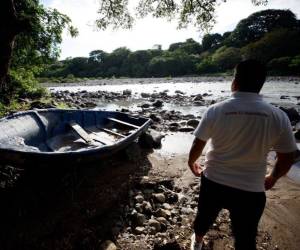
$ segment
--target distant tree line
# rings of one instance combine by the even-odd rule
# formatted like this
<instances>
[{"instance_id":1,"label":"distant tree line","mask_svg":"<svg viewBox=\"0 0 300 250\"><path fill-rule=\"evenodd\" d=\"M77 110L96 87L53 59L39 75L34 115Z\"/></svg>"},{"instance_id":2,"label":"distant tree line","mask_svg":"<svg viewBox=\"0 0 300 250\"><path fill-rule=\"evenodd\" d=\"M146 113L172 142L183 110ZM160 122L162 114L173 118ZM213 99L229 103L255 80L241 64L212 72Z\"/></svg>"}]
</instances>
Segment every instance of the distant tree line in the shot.
<instances>
[{"instance_id":1,"label":"distant tree line","mask_svg":"<svg viewBox=\"0 0 300 250\"><path fill-rule=\"evenodd\" d=\"M270 10L259 11L240 21L233 31L222 34L217 33L204 35L201 44L192 39L188 39L184 42L172 43L167 50L162 50L159 46L154 49L131 51L125 47L118 48L110 53L100 50L95 50L90 52L89 57L81 57L71 58L61 61L57 61L48 65L45 70L40 75L40 77L64 77L62 78L82 77L157 77L210 74L228 72L242 59L255 58L267 64L270 73L274 75L300 75L300 22L290 10Z\"/></svg>"}]
</instances>

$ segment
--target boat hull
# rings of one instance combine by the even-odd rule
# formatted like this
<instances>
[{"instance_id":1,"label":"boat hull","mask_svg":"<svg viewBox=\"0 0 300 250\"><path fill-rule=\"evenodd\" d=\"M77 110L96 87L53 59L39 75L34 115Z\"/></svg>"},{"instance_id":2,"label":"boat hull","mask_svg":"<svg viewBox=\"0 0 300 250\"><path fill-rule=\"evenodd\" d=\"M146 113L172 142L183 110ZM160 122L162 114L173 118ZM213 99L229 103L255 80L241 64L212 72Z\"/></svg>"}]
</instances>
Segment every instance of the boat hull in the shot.
<instances>
[{"instance_id":1,"label":"boat hull","mask_svg":"<svg viewBox=\"0 0 300 250\"><path fill-rule=\"evenodd\" d=\"M119 112L115 112L91 110L70 110L49 109L45 110L38 110L22 112L0 119L0 129L3 133L0 137L0 163L5 164L28 166L43 165L72 165L83 164L98 161L106 158L127 147L143 133L146 131L151 123L150 119L139 117L135 117ZM68 126L70 121L74 122L84 129L97 128L98 130L103 129L114 132L108 129L122 128L127 134L108 145L100 145L83 147L78 150L58 151L51 149L48 142L53 138L57 136L62 136L68 133L74 135ZM11 143L11 138L22 138L25 143L20 145L15 145L15 142ZM80 145L85 145L82 141Z\"/></svg>"}]
</instances>

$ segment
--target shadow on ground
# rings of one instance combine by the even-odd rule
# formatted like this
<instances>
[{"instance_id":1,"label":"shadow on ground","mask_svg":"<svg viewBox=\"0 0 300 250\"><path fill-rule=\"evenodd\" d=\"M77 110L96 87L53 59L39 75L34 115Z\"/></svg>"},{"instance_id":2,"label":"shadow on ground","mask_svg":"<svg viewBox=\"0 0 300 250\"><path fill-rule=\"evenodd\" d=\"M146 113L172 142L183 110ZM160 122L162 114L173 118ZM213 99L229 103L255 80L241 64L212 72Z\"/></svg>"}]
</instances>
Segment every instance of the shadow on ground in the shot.
<instances>
[{"instance_id":1,"label":"shadow on ground","mask_svg":"<svg viewBox=\"0 0 300 250\"><path fill-rule=\"evenodd\" d=\"M102 241L109 239L113 240L126 226L122 218L124 200L128 200L128 191L132 182L147 174L152 165L147 158L147 152L135 145L109 159L85 166L72 166L72 163L62 166L54 166L46 168L33 167L31 171L24 171L14 187L0 190L0 199L1 203L0 210L0 245L2 250L21 249L33 250L38 249L98 249Z\"/></svg>"}]
</instances>

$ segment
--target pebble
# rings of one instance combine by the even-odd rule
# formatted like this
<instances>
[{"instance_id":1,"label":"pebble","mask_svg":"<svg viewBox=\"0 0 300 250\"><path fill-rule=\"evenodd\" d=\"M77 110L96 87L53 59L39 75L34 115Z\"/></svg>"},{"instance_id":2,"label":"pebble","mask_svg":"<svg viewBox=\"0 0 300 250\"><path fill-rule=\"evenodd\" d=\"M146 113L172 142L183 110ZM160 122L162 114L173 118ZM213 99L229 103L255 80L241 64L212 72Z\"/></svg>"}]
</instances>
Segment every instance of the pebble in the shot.
<instances>
[{"instance_id":1,"label":"pebble","mask_svg":"<svg viewBox=\"0 0 300 250\"><path fill-rule=\"evenodd\" d=\"M144 233L145 229L146 228L142 227L139 226L134 229L134 233L139 235L140 234Z\"/></svg>"},{"instance_id":2,"label":"pebble","mask_svg":"<svg viewBox=\"0 0 300 250\"><path fill-rule=\"evenodd\" d=\"M134 198L137 203L142 203L144 201L144 197L142 195L138 195Z\"/></svg>"},{"instance_id":3,"label":"pebble","mask_svg":"<svg viewBox=\"0 0 300 250\"><path fill-rule=\"evenodd\" d=\"M150 226L155 228L156 232L159 232L161 230L161 226L160 222L154 219L150 219L148 222L148 223Z\"/></svg>"}]
</instances>

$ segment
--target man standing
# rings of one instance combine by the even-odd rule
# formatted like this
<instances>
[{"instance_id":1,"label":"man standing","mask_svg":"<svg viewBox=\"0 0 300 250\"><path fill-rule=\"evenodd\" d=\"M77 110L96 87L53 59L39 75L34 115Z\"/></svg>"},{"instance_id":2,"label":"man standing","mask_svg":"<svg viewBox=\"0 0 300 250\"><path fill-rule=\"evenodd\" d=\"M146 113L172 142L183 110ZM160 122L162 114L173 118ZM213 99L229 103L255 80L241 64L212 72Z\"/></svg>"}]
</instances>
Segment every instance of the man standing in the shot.
<instances>
[{"instance_id":1,"label":"man standing","mask_svg":"<svg viewBox=\"0 0 300 250\"><path fill-rule=\"evenodd\" d=\"M201 176L201 185L198 206L198 212L194 224L194 234L192 238L191 250L201 250L202 242L204 236L222 208L229 209L233 234L235 238L235 250L256 250L256 237L258 224L264 209L266 200L265 191L273 187L277 180L288 172L294 160L294 153L297 149L289 120L283 111L263 101L259 93L266 79L266 71L264 66L255 60L247 60L238 64L235 69L235 73L231 88L233 93L230 99L209 107L194 133L195 139L191 148L188 163L191 170L195 176ZM266 176L267 155L270 149L274 150L277 154L277 161L272 173ZM209 139L203 173L201 166L196 162Z\"/></svg>"}]
</instances>

